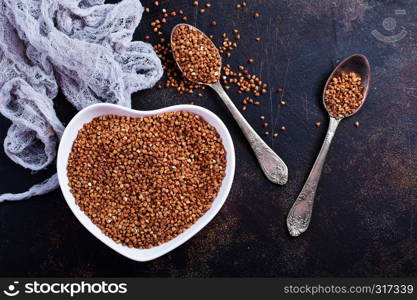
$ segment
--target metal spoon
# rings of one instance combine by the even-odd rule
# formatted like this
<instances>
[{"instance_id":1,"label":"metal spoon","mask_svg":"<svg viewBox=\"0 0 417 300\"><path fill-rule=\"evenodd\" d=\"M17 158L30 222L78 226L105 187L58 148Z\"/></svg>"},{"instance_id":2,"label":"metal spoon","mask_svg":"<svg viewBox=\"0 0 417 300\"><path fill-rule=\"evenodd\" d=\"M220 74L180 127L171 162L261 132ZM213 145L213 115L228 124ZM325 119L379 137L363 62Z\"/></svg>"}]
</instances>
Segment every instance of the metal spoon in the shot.
<instances>
[{"instance_id":1,"label":"metal spoon","mask_svg":"<svg viewBox=\"0 0 417 300\"><path fill-rule=\"evenodd\" d=\"M331 79L343 72L355 72L361 76L363 88L363 98L361 104L356 111L350 115L343 117L350 117L359 111L365 101L369 90L371 73L369 63L365 55L355 54L342 61L332 72L325 85L322 98L323 98L323 104L329 114L330 120L328 130L320 151L311 171L298 197L292 207L287 218L287 226L291 236L297 236L306 231L309 225L311 217L315 194L325 160L327 154L333 137L340 122L343 118L335 119L337 118L332 117L325 102L325 92Z\"/></svg>"},{"instance_id":2,"label":"metal spoon","mask_svg":"<svg viewBox=\"0 0 417 300\"><path fill-rule=\"evenodd\" d=\"M263 140L255 131L241 114L224 90L220 82L218 80L216 83L210 84L202 82L195 82L195 83L207 85L216 91L238 124L244 134L253 150L260 165L264 173L269 180L277 184L284 185L288 179L288 169L283 161ZM181 23L176 25L171 32L171 45L172 47L173 35L178 26L188 26L197 30L209 40L213 45L217 49L210 39L202 32L196 28L188 24ZM177 61L176 62L182 73L183 71ZM218 52L218 56L221 62L221 57ZM219 71L219 80L220 78L220 69ZM192 81L189 77L188 80ZM174 49L172 49L173 53Z\"/></svg>"}]
</instances>

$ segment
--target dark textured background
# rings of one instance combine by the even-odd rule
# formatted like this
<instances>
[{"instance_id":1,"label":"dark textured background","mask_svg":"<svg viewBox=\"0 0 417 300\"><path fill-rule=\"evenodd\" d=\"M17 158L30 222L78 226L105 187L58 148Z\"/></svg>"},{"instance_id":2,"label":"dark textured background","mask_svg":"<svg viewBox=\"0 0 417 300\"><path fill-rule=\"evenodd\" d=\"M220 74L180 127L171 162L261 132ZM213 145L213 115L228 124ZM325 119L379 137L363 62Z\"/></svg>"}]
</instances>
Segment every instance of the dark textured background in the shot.
<instances>
[{"instance_id":1,"label":"dark textured background","mask_svg":"<svg viewBox=\"0 0 417 300\"><path fill-rule=\"evenodd\" d=\"M278 138L266 137L266 141L286 162L289 168L289 183L283 187L272 184L264 177L245 139L214 92L206 91L203 97L181 96L171 89L153 89L134 94L133 107L144 110L193 101L217 113L230 129L236 148L237 163L235 181L225 205L213 221L190 241L168 254L152 262L140 263L129 260L114 252L91 235L73 216L59 190L44 196L17 203L0 204L0 276L168 276L183 277L230 276L417 276L416 133L415 129L417 89L416 31L417 1L289 1L250 1L249 7L238 10L234 8L236 1L211 1L212 7L203 16L197 13L190 0L161 1L160 8L184 9L191 23L219 39L221 33L237 28L241 31L241 39L229 62L234 66L245 63L250 56L256 60L249 69L270 84L270 93L263 97L261 107L251 107L244 113L252 125L261 133L259 115L263 113L276 128L284 124L288 130ZM372 88L362 111L340 125L329 154L318 190L313 218L308 232L298 238L290 238L285 225L286 215L303 184L321 145L328 122L320 97L325 80L339 60L354 53L363 53L368 57L372 68ZM53 169L33 175L17 166L0 153L0 192L21 191L44 179ZM375 29L388 36L404 30L408 32L405 38L394 44L381 42L370 34ZM76 111L60 95L55 102L60 118L67 122ZM156 14L145 14L138 30L137 40L149 33L149 23ZM386 17L395 17L397 28L390 33L383 28L382 23ZM10 122L0 117L0 139L4 138ZM231 98L238 104L244 98L231 91ZM406 9L406 15L395 15L395 9ZM281 107L277 104L281 96L289 104ZM274 93L279 86L286 90L282 95ZM255 21L252 16L256 10L262 17ZM219 22L217 27L209 26L211 19ZM357 119L362 123L358 129L352 125ZM260 43L253 42L256 36L263 37ZM318 121L323 123L318 129L313 124ZM147 0L142 3L148 7L152 1Z\"/></svg>"}]
</instances>

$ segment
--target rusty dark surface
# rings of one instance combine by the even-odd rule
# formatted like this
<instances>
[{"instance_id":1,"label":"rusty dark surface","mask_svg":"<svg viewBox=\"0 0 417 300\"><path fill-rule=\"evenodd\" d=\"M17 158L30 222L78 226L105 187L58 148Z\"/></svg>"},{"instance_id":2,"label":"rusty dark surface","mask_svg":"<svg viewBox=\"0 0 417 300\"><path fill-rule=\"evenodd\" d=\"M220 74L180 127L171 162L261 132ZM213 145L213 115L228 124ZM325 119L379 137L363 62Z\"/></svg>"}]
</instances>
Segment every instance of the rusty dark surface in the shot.
<instances>
[{"instance_id":1,"label":"rusty dark surface","mask_svg":"<svg viewBox=\"0 0 417 300\"><path fill-rule=\"evenodd\" d=\"M236 1L211 1L212 6L203 16L197 13L190 0L162 1L160 8L183 9L192 23L218 39L221 33L239 29L242 37L229 62L235 67L246 62L251 56L255 61L249 69L270 84L269 93L261 98L262 106L249 108L244 114L258 132L263 133L259 115L264 114L275 129L284 124L288 130L275 139L270 136L264 139L286 162L289 168L289 183L283 187L272 184L264 177L245 139L214 92L206 91L203 98L179 95L172 89L153 89L134 94L133 106L143 111L192 101L217 113L230 129L236 148L237 163L235 181L224 207L211 223L193 238L172 252L152 262L140 263L129 260L116 253L92 236L75 218L58 190L47 195L18 203L4 203L0 205L0 276L51 276L230 277L337 276L346 277L383 276L417 276L416 122L417 76L417 1L259 1L251 1L246 9L235 10ZM368 57L372 68L372 88L363 109L355 116L342 122L330 151L318 190L312 222L307 233L298 238L291 238L286 231L285 218L304 182L319 150L328 122L320 97L324 83L337 62L354 53L362 53ZM53 168L33 175L17 166L0 153L0 192L18 192L42 180L54 172ZM60 95L55 102L60 118L67 123L76 111ZM404 29L408 33L400 41L389 43L378 40L370 33L373 29L390 37ZM155 11L144 15L136 37L141 40L150 32L148 23L157 15ZM384 30L383 21L389 17L395 18L397 25L392 31ZM4 139L9 123L0 117L0 139ZM229 96L240 106L243 97L231 91ZM362 124L358 129L352 125L357 119ZM256 20L251 16L258 11L262 16ZM284 94L275 93L276 88L284 88ZM281 98L288 103L284 106L278 106ZM215 27L209 25L212 19L219 24ZM149 7L152 1L147 0L142 3ZM256 36L263 38L261 42L254 42ZM404 14L395 14L399 8ZM318 129L315 122L323 123Z\"/></svg>"}]
</instances>

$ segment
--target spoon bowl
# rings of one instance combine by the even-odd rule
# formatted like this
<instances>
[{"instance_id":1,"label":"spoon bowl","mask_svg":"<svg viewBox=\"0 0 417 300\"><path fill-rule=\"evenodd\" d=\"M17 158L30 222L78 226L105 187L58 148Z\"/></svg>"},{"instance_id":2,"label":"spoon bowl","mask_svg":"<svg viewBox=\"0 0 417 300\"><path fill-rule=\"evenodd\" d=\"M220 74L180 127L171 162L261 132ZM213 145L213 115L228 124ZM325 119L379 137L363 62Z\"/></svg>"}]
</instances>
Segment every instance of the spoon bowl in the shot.
<instances>
[{"instance_id":1,"label":"spoon bowl","mask_svg":"<svg viewBox=\"0 0 417 300\"><path fill-rule=\"evenodd\" d=\"M190 78L186 77L185 73L181 66L178 62L178 58L175 56L175 52L173 48L174 43L173 41L173 37L178 28L182 26L186 26L198 32L207 39L212 46L216 51L216 55L218 59L219 63L218 76L218 81L220 78L222 66L222 58L218 49L211 39L203 32L197 28L191 25L184 23L179 23L173 27L170 36L170 40L173 56L177 66L186 79L187 79L192 82L195 83L203 85L208 85L208 83L203 82L195 81Z\"/></svg>"},{"instance_id":2,"label":"spoon bowl","mask_svg":"<svg viewBox=\"0 0 417 300\"><path fill-rule=\"evenodd\" d=\"M369 61L364 55L360 54L355 54L348 57L338 64L328 78L326 82L325 86L323 90L322 101L324 106L330 117L332 117L328 108L325 102L325 92L328 88L328 86L333 77L338 76L346 72L355 72L361 77L362 81L361 81L363 88L363 97L360 106L351 114L347 115L342 118L337 119L341 119L349 117L357 113L362 107L368 94L370 85L371 74Z\"/></svg>"}]
</instances>

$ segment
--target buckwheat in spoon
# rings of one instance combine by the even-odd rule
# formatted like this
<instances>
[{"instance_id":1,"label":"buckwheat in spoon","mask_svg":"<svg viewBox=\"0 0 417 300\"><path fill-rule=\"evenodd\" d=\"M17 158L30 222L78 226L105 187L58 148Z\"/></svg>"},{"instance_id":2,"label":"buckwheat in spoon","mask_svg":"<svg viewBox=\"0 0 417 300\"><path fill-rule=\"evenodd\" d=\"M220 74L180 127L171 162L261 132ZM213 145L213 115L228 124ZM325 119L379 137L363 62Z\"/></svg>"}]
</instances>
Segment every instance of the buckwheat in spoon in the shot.
<instances>
[{"instance_id":1,"label":"buckwheat in spoon","mask_svg":"<svg viewBox=\"0 0 417 300\"><path fill-rule=\"evenodd\" d=\"M251 146L266 177L274 183L282 185L286 183L288 178L288 171L287 167L281 158L266 144L245 119L227 95L219 81L221 73L222 60L218 50L211 40L202 32L193 26L186 24L178 24L173 29L171 33L171 45L174 58L179 68L187 79L193 82L206 85L212 88L216 91L227 107L238 124Z\"/></svg>"},{"instance_id":2,"label":"buckwheat in spoon","mask_svg":"<svg viewBox=\"0 0 417 300\"><path fill-rule=\"evenodd\" d=\"M320 152L306 181L298 197L292 207L287 218L287 225L289 232L293 236L297 236L306 231L310 222L315 194L325 160L327 154L332 140L340 121L357 113L363 105L369 90L371 73L369 62L365 56L359 54L355 54L347 58L338 65L332 73L326 83L323 94L323 104L329 115L330 119L328 130Z\"/></svg>"}]
</instances>

